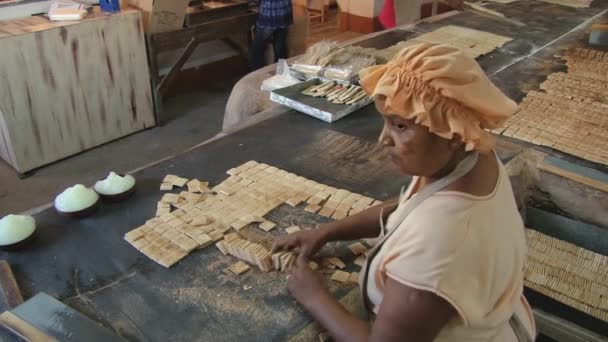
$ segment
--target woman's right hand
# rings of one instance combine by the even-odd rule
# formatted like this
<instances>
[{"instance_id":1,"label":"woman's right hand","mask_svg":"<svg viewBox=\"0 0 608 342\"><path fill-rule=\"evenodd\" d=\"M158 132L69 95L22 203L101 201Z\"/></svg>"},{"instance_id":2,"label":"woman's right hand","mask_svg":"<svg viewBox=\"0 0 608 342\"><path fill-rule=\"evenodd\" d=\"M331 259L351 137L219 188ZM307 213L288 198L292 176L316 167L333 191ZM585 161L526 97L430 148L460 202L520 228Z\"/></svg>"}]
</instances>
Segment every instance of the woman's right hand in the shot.
<instances>
[{"instance_id":1,"label":"woman's right hand","mask_svg":"<svg viewBox=\"0 0 608 342\"><path fill-rule=\"evenodd\" d=\"M284 237L278 240L273 244L272 251L274 253L278 251L291 251L295 253L300 254L306 258L310 258L320 250L324 246L327 241L324 233L321 232L322 229L315 229L313 230L302 230Z\"/></svg>"}]
</instances>

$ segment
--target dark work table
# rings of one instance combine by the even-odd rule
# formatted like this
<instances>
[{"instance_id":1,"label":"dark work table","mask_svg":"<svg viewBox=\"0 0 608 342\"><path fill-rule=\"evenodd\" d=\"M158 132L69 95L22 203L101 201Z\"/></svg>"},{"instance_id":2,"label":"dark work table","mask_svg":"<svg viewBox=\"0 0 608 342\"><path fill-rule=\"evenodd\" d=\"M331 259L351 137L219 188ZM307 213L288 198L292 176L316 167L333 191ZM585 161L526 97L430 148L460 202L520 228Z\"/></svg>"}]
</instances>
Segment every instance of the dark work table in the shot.
<instances>
[{"instance_id":1,"label":"dark work table","mask_svg":"<svg viewBox=\"0 0 608 342\"><path fill-rule=\"evenodd\" d=\"M383 123L372 105L332 124L328 124L285 108L285 113L234 132L134 173L137 183L137 194L123 203L105 204L91 217L80 220L63 219L50 208L36 214L39 236L31 247L19 252L1 252L0 257L9 261L26 299L42 290L128 339L140 341L285 341L313 321L287 293L285 274L261 272L255 268L239 277L224 271L236 259L223 255L213 246L194 252L168 270L148 259L123 240L124 234L152 217L162 193L158 190L161 180L167 173L204 180L216 184L227 177L224 171L250 160L264 162L319 182L383 200L398 193L409 179L395 172L376 142ZM591 8L577 9L530 0L521 0L508 5L494 4L488 6L528 25L520 28L506 22L466 11L435 22L422 23L412 28L393 30L360 42L355 45L383 48L446 25L458 25L508 36L515 39L491 53L480 57L478 61L499 87L518 102L527 90L536 89L547 75L564 67L554 56L565 48L582 45L586 37L585 29L595 20L606 19L607 0L595 0ZM295 224L309 226L324 222L324 218L293 208L283 206L267 215L282 227ZM350 264L353 258L344 245L338 243L332 250ZM339 298L344 297L354 286L331 284L330 289ZM514 154L499 146L499 156L506 161ZM245 292L243 285L249 285L253 288ZM245 234L263 234L252 230Z\"/></svg>"}]
</instances>

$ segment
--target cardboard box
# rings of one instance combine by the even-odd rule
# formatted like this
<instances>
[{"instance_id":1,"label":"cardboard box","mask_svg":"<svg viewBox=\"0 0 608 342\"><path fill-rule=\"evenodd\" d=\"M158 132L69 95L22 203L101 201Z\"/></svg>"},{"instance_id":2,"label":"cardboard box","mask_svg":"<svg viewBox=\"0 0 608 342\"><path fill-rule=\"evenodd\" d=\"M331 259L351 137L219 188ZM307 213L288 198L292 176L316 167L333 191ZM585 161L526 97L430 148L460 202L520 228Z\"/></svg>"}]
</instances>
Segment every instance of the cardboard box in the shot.
<instances>
[{"instance_id":1,"label":"cardboard box","mask_svg":"<svg viewBox=\"0 0 608 342\"><path fill-rule=\"evenodd\" d=\"M143 22L145 32L153 33L160 32L169 31L181 28L182 29L187 6L191 0L128 0L129 5L133 6L139 9L143 12Z\"/></svg>"}]
</instances>

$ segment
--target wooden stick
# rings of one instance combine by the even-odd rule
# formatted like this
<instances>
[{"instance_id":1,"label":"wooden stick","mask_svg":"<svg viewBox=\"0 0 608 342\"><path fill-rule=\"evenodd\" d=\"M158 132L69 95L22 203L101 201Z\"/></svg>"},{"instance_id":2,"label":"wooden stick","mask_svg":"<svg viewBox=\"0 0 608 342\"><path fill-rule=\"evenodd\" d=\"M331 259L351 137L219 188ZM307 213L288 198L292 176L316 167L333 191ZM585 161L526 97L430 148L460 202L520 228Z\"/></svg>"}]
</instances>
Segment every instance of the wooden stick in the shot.
<instances>
[{"instance_id":1,"label":"wooden stick","mask_svg":"<svg viewBox=\"0 0 608 342\"><path fill-rule=\"evenodd\" d=\"M18 336L22 339L27 341L38 342L57 342L57 340L41 331L20 318L12 313L8 311L0 314L0 324L2 325L14 334Z\"/></svg>"},{"instance_id":2,"label":"wooden stick","mask_svg":"<svg viewBox=\"0 0 608 342\"><path fill-rule=\"evenodd\" d=\"M155 90L158 96L162 97L166 92L171 82L173 82L176 77L183 66L188 60L194 51L198 46L199 42L196 38L192 38L184 50L176 61L170 69L168 73L160 82L157 86Z\"/></svg>"},{"instance_id":3,"label":"wooden stick","mask_svg":"<svg viewBox=\"0 0 608 342\"><path fill-rule=\"evenodd\" d=\"M593 179L580 174L575 173L543 162L538 165L539 169L562 177L578 182L602 191L608 192L608 183L603 182L599 180Z\"/></svg>"},{"instance_id":4,"label":"wooden stick","mask_svg":"<svg viewBox=\"0 0 608 342\"><path fill-rule=\"evenodd\" d=\"M10 266L6 260L0 260L0 290L2 293L6 307L1 309L9 310L23 303L23 298Z\"/></svg>"},{"instance_id":5,"label":"wooden stick","mask_svg":"<svg viewBox=\"0 0 608 342\"><path fill-rule=\"evenodd\" d=\"M479 5L474 3L466 2L465 0L464 4L474 10L485 13L498 18L505 19L505 15L497 11L492 10Z\"/></svg>"},{"instance_id":6,"label":"wooden stick","mask_svg":"<svg viewBox=\"0 0 608 342\"><path fill-rule=\"evenodd\" d=\"M434 0L432 4L432 11L431 16L433 16L437 15L438 9L438 0Z\"/></svg>"},{"instance_id":7,"label":"wooden stick","mask_svg":"<svg viewBox=\"0 0 608 342\"><path fill-rule=\"evenodd\" d=\"M467 6L474 11L482 13L496 18L504 20L517 26L525 26L525 24L516 20L512 19L506 17L503 13L489 9L474 3L472 3L465 1L463 5Z\"/></svg>"}]
</instances>

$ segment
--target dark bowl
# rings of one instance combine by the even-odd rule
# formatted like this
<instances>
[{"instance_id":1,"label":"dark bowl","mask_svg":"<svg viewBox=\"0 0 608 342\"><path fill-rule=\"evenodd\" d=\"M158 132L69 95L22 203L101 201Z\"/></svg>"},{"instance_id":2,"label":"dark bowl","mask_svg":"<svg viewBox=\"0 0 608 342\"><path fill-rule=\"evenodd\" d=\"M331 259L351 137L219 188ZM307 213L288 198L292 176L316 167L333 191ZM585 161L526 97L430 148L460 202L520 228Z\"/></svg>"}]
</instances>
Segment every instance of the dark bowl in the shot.
<instances>
[{"instance_id":1,"label":"dark bowl","mask_svg":"<svg viewBox=\"0 0 608 342\"><path fill-rule=\"evenodd\" d=\"M107 195L99 193L98 193L100 197L104 202L113 203L123 201L131 197L136 191L136 184L134 184L131 188L124 192L117 194L111 195Z\"/></svg>"},{"instance_id":2,"label":"dark bowl","mask_svg":"<svg viewBox=\"0 0 608 342\"><path fill-rule=\"evenodd\" d=\"M60 215L63 216L70 218L83 218L92 215L98 208L100 204L100 200L98 197L98 199L94 204L87 208L83 209L79 211L71 212L63 212L54 207L56 212Z\"/></svg>"},{"instance_id":3,"label":"dark bowl","mask_svg":"<svg viewBox=\"0 0 608 342\"><path fill-rule=\"evenodd\" d=\"M133 186L134 187L132 187L126 191L118 194L110 195L102 194L96 191L103 201L109 203L114 203L118 202L123 201L129 198L135 193L136 189L137 182L135 182ZM125 174L117 174L120 176L125 178ZM95 190L94 186L92 190Z\"/></svg>"},{"instance_id":4,"label":"dark bowl","mask_svg":"<svg viewBox=\"0 0 608 342\"><path fill-rule=\"evenodd\" d=\"M37 229L35 229L28 237L18 242L13 243L13 244L4 245L0 245L0 250L7 251L15 251L26 248L27 247L37 238Z\"/></svg>"}]
</instances>

